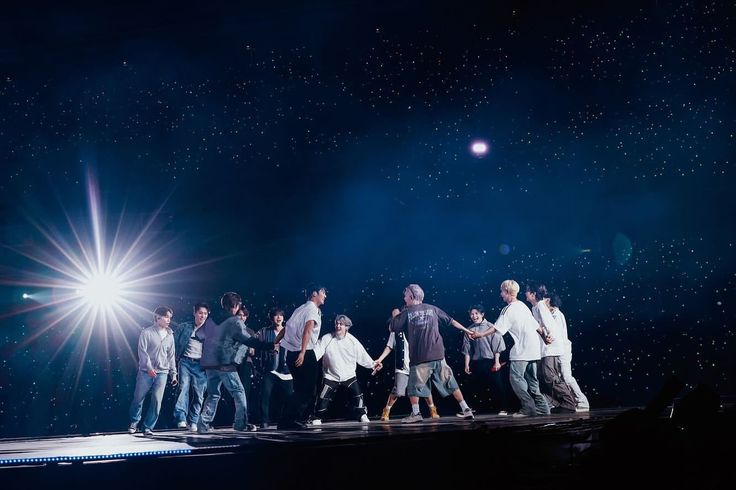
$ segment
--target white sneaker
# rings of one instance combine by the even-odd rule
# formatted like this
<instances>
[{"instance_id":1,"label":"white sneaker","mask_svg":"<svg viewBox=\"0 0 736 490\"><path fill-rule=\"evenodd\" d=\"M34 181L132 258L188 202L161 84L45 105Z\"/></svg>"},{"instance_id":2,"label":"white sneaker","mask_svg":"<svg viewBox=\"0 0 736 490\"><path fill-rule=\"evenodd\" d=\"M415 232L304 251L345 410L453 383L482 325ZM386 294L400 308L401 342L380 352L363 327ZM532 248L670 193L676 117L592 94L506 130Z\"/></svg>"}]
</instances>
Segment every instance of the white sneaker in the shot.
<instances>
[{"instance_id":1,"label":"white sneaker","mask_svg":"<svg viewBox=\"0 0 736 490\"><path fill-rule=\"evenodd\" d=\"M370 421L366 414L363 414L360 419L360 422L363 423L369 423Z\"/></svg>"},{"instance_id":2,"label":"white sneaker","mask_svg":"<svg viewBox=\"0 0 736 490\"><path fill-rule=\"evenodd\" d=\"M309 421L307 425L316 426L321 426L322 424L322 420L318 418L316 418Z\"/></svg>"},{"instance_id":3,"label":"white sneaker","mask_svg":"<svg viewBox=\"0 0 736 490\"><path fill-rule=\"evenodd\" d=\"M177 428L187 428L187 424L186 421L181 421L177 423Z\"/></svg>"},{"instance_id":4,"label":"white sneaker","mask_svg":"<svg viewBox=\"0 0 736 490\"><path fill-rule=\"evenodd\" d=\"M189 431L192 432L198 432L197 424L194 424L194 423L189 426Z\"/></svg>"},{"instance_id":5,"label":"white sneaker","mask_svg":"<svg viewBox=\"0 0 736 490\"><path fill-rule=\"evenodd\" d=\"M421 414L412 414L408 416L401 419L401 423L407 424L420 422L424 419L423 418Z\"/></svg>"},{"instance_id":6,"label":"white sneaker","mask_svg":"<svg viewBox=\"0 0 736 490\"><path fill-rule=\"evenodd\" d=\"M575 411L578 412L588 412L590 411L589 407L584 407L578 406Z\"/></svg>"},{"instance_id":7,"label":"white sneaker","mask_svg":"<svg viewBox=\"0 0 736 490\"><path fill-rule=\"evenodd\" d=\"M499 411L497 415L500 416L508 416L508 412L503 410L502 410L500 411Z\"/></svg>"},{"instance_id":8,"label":"white sneaker","mask_svg":"<svg viewBox=\"0 0 736 490\"><path fill-rule=\"evenodd\" d=\"M456 416L463 419L470 420L474 419L474 415L472 410L468 407L461 412L457 413Z\"/></svg>"},{"instance_id":9,"label":"white sneaker","mask_svg":"<svg viewBox=\"0 0 736 490\"><path fill-rule=\"evenodd\" d=\"M137 429L137 423L131 423L128 428L128 432L131 434L132 434L136 433Z\"/></svg>"}]
</instances>

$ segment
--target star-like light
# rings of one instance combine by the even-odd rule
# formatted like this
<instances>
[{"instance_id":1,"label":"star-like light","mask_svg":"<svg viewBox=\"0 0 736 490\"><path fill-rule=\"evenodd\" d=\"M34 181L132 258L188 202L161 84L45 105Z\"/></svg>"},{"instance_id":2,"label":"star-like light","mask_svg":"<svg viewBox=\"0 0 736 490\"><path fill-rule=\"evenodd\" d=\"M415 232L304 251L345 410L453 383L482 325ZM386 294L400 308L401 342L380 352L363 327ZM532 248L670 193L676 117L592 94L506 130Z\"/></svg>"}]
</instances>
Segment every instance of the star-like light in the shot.
<instances>
[{"instance_id":1,"label":"star-like light","mask_svg":"<svg viewBox=\"0 0 736 490\"><path fill-rule=\"evenodd\" d=\"M476 140L471 143L470 148L471 153L478 158L483 157L487 155L490 149L489 145L486 141L480 140Z\"/></svg>"},{"instance_id":2,"label":"star-like light","mask_svg":"<svg viewBox=\"0 0 736 490\"><path fill-rule=\"evenodd\" d=\"M25 287L23 307L2 316L24 313L33 332L19 345L28 345L48 333L47 346L54 346L50 362L66 348L71 348L79 364L76 375L78 381L91 344L94 348L103 347L106 359L111 359L110 346L135 360L130 340L146 322L153 320L152 310L159 303L167 303L164 284L179 278L176 273L202 264L171 268L164 251L171 251L172 243L161 243L161 235L155 228L161 207L152 213L143 224L132 225L125 223L122 215L116 227L107 227L96 181L90 173L87 179L89 221L81 220L74 221L65 210L66 228L60 230L50 219L47 223L29 215L29 220L42 239L39 244L32 247L6 247L27 259L26 264L5 278L0 283Z\"/></svg>"}]
</instances>

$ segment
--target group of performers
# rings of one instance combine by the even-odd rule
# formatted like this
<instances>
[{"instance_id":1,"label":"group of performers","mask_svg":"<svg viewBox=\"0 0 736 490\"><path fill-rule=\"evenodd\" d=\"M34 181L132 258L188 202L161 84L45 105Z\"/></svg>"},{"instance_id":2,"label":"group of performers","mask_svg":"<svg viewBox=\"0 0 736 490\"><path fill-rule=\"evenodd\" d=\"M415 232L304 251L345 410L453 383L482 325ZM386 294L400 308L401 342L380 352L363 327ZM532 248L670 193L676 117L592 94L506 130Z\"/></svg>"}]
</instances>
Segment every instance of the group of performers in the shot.
<instances>
[{"instance_id":1,"label":"group of performers","mask_svg":"<svg viewBox=\"0 0 736 490\"><path fill-rule=\"evenodd\" d=\"M352 397L354 418L362 423L370 422L356 374L358 364L377 373L390 353L395 353L395 382L379 420L388 422L392 407L399 397L409 396L412 414L401 419L402 424L422 422L418 398L425 398L431 418L439 418L431 393L432 384L443 398L452 395L459 405L458 417L472 421L474 413L465 400L453 372L447 362L440 327L451 326L464 332L462 351L465 373L479 376L488 381L495 410L499 416L525 417L589 410L588 401L571 373L571 346L559 298L549 293L545 285L527 286L526 299L533 309L517 298L520 288L516 281L506 280L500 286L500 296L506 304L495 323L487 321L481 304L469 308L470 324L467 328L436 306L424 303L424 292L417 283L404 288L404 308L394 309L388 322L389 334L384 351L374 360L358 339L349 332L353 321L343 313L335 318L334 330L320 337L322 322L321 307L327 299L327 288L314 283L305 288L306 302L297 308L284 324L284 311L276 308L270 312L270 325L255 332L245 326L248 314L238 293L226 292L219 301L227 318L218 324L211 318L209 306L202 302L194 305L192 322L184 322L171 329L172 309L163 305L154 310L154 323L140 333L138 344L138 370L128 429L131 435L139 430L144 399L150 394L149 408L140 430L149 436L156 426L167 381L180 389L173 414L178 427L201 433L211 432L223 384L235 402L233 430L253 432L257 427L249 422L247 405L258 358L262 373L259 408L262 428L268 428L275 419L279 430L300 430L312 425L320 425L337 390L345 387ZM274 398L281 402L272 406Z\"/></svg>"}]
</instances>

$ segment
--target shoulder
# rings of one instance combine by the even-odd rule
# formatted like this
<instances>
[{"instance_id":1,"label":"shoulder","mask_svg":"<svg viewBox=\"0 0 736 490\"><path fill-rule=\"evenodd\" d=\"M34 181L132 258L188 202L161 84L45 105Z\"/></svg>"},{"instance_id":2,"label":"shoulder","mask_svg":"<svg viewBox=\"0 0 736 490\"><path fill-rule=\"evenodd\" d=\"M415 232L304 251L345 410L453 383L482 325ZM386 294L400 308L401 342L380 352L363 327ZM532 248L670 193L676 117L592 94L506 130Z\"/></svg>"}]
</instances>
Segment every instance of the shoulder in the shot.
<instances>
[{"instance_id":1,"label":"shoulder","mask_svg":"<svg viewBox=\"0 0 736 490\"><path fill-rule=\"evenodd\" d=\"M185 322L181 322L176 325L174 325L173 330L175 332L183 331L184 330L193 329L194 325L193 322L187 321Z\"/></svg>"}]
</instances>

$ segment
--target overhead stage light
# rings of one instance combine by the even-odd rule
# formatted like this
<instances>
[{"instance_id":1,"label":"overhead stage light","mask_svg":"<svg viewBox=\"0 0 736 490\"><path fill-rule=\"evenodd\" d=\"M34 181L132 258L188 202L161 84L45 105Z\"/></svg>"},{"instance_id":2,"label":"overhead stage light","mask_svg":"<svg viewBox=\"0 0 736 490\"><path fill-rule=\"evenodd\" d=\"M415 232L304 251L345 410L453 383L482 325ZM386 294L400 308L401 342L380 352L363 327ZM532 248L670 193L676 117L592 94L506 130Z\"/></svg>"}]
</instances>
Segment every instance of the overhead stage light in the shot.
<instances>
[{"instance_id":1,"label":"overhead stage light","mask_svg":"<svg viewBox=\"0 0 736 490\"><path fill-rule=\"evenodd\" d=\"M123 291L121 281L117 276L107 273L98 273L91 276L84 282L82 287L77 292L87 304L94 307L111 308L118 305L123 298Z\"/></svg>"}]
</instances>

